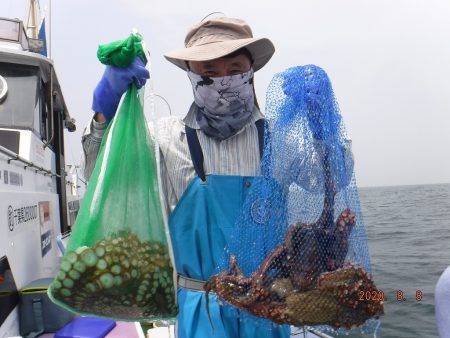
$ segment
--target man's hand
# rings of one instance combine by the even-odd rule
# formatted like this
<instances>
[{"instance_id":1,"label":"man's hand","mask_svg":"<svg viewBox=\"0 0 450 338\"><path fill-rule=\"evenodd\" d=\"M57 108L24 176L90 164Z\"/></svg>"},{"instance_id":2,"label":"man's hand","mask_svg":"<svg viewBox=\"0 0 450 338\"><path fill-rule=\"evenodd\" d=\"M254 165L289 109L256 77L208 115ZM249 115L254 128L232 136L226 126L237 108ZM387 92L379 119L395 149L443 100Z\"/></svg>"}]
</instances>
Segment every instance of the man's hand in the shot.
<instances>
[{"instance_id":1,"label":"man's hand","mask_svg":"<svg viewBox=\"0 0 450 338\"><path fill-rule=\"evenodd\" d=\"M150 75L140 58L137 57L128 67L124 68L108 65L106 68L102 78L98 84L94 91L93 97L92 110L96 113L95 118L97 122L110 121L114 116L118 107L121 97L126 91L131 83L134 83L138 89L144 86Z\"/></svg>"}]
</instances>

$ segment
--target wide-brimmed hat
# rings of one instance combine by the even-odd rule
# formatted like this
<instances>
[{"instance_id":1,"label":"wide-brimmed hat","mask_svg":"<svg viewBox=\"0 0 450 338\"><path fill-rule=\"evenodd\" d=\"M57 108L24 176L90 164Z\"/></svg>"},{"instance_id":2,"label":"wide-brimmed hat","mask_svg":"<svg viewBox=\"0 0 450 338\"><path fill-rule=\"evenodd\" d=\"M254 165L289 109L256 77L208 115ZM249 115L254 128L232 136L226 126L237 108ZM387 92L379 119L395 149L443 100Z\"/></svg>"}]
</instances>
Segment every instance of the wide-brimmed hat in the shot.
<instances>
[{"instance_id":1,"label":"wide-brimmed hat","mask_svg":"<svg viewBox=\"0 0 450 338\"><path fill-rule=\"evenodd\" d=\"M187 61L206 61L215 59L226 56L244 47L251 53L253 61L253 69L256 71L263 67L270 59L274 53L275 49L271 41L266 38L253 38L251 29L247 23L240 19L224 17L212 18L194 25L189 31L185 39L185 48L179 49L165 54L166 59L184 70L188 70Z\"/></svg>"}]
</instances>

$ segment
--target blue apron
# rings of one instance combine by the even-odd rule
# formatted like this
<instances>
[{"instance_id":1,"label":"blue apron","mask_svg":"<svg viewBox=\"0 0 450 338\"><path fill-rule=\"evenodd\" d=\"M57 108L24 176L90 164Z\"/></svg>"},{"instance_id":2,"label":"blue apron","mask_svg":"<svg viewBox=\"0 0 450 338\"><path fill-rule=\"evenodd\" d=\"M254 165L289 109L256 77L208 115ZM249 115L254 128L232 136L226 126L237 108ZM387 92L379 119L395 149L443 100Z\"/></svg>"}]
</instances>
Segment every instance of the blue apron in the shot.
<instances>
[{"instance_id":1,"label":"blue apron","mask_svg":"<svg viewBox=\"0 0 450 338\"><path fill-rule=\"evenodd\" d=\"M254 177L211 175L205 176L203 166L203 156L196 132L193 128L186 127L186 135L197 176L190 184L180 199L169 220L169 227L173 248L176 269L179 275L196 280L207 281L215 272L218 265L224 261L224 249L229 241L232 234L236 219L251 185ZM239 338L255 337L276 338L285 338L290 336L289 325L282 326L274 325L268 320L257 318L226 303L219 305L214 294L209 294L209 309L213 328L209 321L206 309L206 301L205 292L178 287L178 303L179 307L178 324L178 338ZM263 120L259 120L257 124L261 150L263 139Z\"/></svg>"}]
</instances>

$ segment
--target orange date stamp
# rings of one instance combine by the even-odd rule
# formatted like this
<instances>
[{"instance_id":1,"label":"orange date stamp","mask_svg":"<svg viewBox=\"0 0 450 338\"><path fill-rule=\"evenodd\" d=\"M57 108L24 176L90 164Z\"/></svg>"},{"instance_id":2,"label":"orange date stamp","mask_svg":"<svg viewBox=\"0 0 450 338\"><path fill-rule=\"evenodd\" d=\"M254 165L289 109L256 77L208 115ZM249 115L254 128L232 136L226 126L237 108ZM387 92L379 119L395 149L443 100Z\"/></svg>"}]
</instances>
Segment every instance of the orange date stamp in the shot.
<instances>
[{"instance_id":1,"label":"orange date stamp","mask_svg":"<svg viewBox=\"0 0 450 338\"><path fill-rule=\"evenodd\" d=\"M359 291L358 294L358 300L361 301L385 301L385 294L382 290L378 290L374 289L376 290ZM406 295L404 291L399 289L395 293L395 299L399 302L406 301ZM419 302L423 300L423 292L420 290L416 290L415 293L415 300Z\"/></svg>"},{"instance_id":2,"label":"orange date stamp","mask_svg":"<svg viewBox=\"0 0 450 338\"><path fill-rule=\"evenodd\" d=\"M397 290L396 295L397 302L398 301L405 301L406 299L405 294L403 290ZM422 301L423 297L423 294L421 290L416 290L415 295L415 300L418 301Z\"/></svg>"},{"instance_id":3,"label":"orange date stamp","mask_svg":"<svg viewBox=\"0 0 450 338\"><path fill-rule=\"evenodd\" d=\"M368 291L359 291L358 293L358 297L359 301L384 301L384 292L380 290L372 290Z\"/></svg>"}]
</instances>

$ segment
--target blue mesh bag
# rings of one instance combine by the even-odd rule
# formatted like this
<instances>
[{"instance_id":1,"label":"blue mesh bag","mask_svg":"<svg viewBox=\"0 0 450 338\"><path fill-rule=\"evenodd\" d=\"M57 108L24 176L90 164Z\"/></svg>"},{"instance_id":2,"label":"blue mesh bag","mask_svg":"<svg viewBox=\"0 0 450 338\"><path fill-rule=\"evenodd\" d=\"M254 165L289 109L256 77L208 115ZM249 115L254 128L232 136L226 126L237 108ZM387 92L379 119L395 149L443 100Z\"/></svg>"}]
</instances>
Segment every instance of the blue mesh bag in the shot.
<instances>
[{"instance_id":1,"label":"blue mesh bag","mask_svg":"<svg viewBox=\"0 0 450 338\"><path fill-rule=\"evenodd\" d=\"M346 333L356 328L364 333L373 333L379 325L379 318L383 313L384 294L375 287L372 277L367 241L353 167L353 158L341 115L327 74L318 66L309 65L290 68L274 76L267 91L264 155L261 162L260 175L255 178L235 225L232 241L225 250L223 262L205 285L206 292L213 291L223 300L258 317L268 319L277 324L288 324L294 326L314 326L335 334Z\"/></svg>"}]
</instances>

